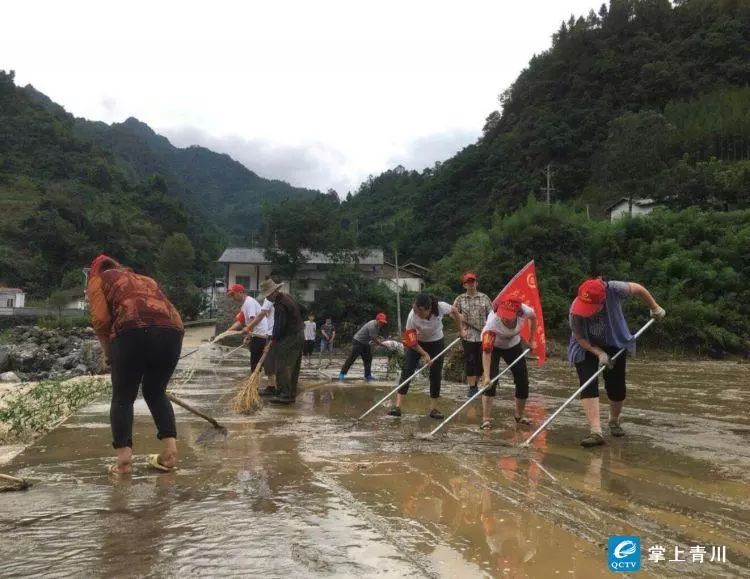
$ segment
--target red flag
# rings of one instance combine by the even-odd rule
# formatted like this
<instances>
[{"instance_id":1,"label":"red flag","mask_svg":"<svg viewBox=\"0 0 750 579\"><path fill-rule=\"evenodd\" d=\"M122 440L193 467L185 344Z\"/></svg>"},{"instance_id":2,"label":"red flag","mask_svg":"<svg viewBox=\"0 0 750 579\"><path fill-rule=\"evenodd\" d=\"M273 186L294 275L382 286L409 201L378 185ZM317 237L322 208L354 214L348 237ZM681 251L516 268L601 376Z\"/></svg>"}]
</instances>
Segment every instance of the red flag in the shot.
<instances>
[{"instance_id":1,"label":"red flag","mask_svg":"<svg viewBox=\"0 0 750 579\"><path fill-rule=\"evenodd\" d=\"M497 296L493 302L493 308L496 308L501 301L511 298L519 299L534 310L537 320L537 326L535 338L537 348L531 352L538 356L537 364L541 365L546 357L546 341L541 301L537 285L537 281L534 261L532 260L513 278ZM521 336L524 340L529 341L530 326L527 322L521 330Z\"/></svg>"}]
</instances>

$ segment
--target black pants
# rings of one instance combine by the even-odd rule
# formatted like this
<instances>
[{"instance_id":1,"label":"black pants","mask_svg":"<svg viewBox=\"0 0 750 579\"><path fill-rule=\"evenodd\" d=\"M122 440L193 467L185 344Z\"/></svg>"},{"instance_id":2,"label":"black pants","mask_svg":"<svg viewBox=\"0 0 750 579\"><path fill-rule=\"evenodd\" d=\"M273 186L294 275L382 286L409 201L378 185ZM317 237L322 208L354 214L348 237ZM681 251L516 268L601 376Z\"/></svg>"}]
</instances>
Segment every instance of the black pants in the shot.
<instances>
[{"instance_id":1,"label":"black pants","mask_svg":"<svg viewBox=\"0 0 750 579\"><path fill-rule=\"evenodd\" d=\"M443 360L442 356L433 362L429 369L430 391L430 397L436 400L440 395ZM420 357L417 351L411 348L406 348L406 361L401 376L402 382L411 376L417 369L420 362ZM441 352L444 348L444 340L442 339L431 342L419 342L419 344L428 354L432 358ZM408 393L410 381L398 390L399 394L404 395Z\"/></svg>"},{"instance_id":2,"label":"black pants","mask_svg":"<svg viewBox=\"0 0 750 579\"><path fill-rule=\"evenodd\" d=\"M515 398L523 400L527 399L529 394L529 384L528 373L525 356L515 364L511 369L514 381L515 389ZM507 349L494 348L491 355L490 370L490 380L499 374L499 364L501 357L506 364L510 364L523 353L523 348L520 343ZM496 393L497 381L482 394L485 396L495 397Z\"/></svg>"},{"instance_id":3,"label":"black pants","mask_svg":"<svg viewBox=\"0 0 750 579\"><path fill-rule=\"evenodd\" d=\"M315 342L314 340L305 340L304 343L303 349L303 353L304 355L309 357L313 354Z\"/></svg>"},{"instance_id":4,"label":"black pants","mask_svg":"<svg viewBox=\"0 0 750 579\"><path fill-rule=\"evenodd\" d=\"M625 352L617 358L612 369L606 369L603 373L605 387L609 400L616 402L624 401L626 397L626 358L627 352ZM585 358L582 362L576 363L576 368L579 379L579 386L583 384L596 373L599 368L599 364L598 357L587 351ZM581 392L581 398L599 398L598 377ZM604 346L601 348L611 357L618 351L618 347Z\"/></svg>"},{"instance_id":5,"label":"black pants","mask_svg":"<svg viewBox=\"0 0 750 579\"><path fill-rule=\"evenodd\" d=\"M474 342L463 340L464 357L465 367L465 375L468 377L477 377L482 375L482 366L481 357L482 353L481 348L481 342Z\"/></svg>"},{"instance_id":6,"label":"black pants","mask_svg":"<svg viewBox=\"0 0 750 579\"><path fill-rule=\"evenodd\" d=\"M251 336L248 348L250 352L251 366L251 372L254 372L262 356L267 340L265 337Z\"/></svg>"},{"instance_id":7,"label":"black pants","mask_svg":"<svg viewBox=\"0 0 750 579\"><path fill-rule=\"evenodd\" d=\"M179 359L182 343L183 333L175 329L154 327L127 331L114 338L110 345L109 357L112 370L112 394L110 417L114 448L132 447L133 407L140 385L156 426L158 439L176 437L176 428L173 408L166 395L166 388Z\"/></svg>"},{"instance_id":8,"label":"black pants","mask_svg":"<svg viewBox=\"0 0 750 579\"><path fill-rule=\"evenodd\" d=\"M346 374L359 355L360 357L361 355L364 366L364 373L365 377L370 376L371 372L372 355L372 351L369 344L363 344L353 339L351 352L346 360L341 370L341 373Z\"/></svg>"},{"instance_id":9,"label":"black pants","mask_svg":"<svg viewBox=\"0 0 750 579\"><path fill-rule=\"evenodd\" d=\"M304 340L302 332L285 337L271 345L272 349L276 348L276 386L280 396L296 397L302 356L302 349Z\"/></svg>"}]
</instances>

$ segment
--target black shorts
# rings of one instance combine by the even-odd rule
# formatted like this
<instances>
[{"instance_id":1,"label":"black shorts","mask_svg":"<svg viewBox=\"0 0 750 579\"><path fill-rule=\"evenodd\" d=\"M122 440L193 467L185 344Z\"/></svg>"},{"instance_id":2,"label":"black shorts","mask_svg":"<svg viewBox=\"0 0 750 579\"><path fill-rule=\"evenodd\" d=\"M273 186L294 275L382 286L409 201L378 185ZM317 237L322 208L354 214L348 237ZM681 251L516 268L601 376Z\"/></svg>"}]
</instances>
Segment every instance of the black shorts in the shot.
<instances>
[{"instance_id":1,"label":"black shorts","mask_svg":"<svg viewBox=\"0 0 750 579\"><path fill-rule=\"evenodd\" d=\"M626 397L626 359L627 351L617 358L614 367L603 372L605 387L609 400L616 402L624 401ZM575 364L579 379L579 386L582 385L596 373L599 368L599 364L598 357L587 351L585 359L581 362ZM599 398L598 377L582 391L581 398ZM618 348L606 346L602 348L611 358L618 350Z\"/></svg>"},{"instance_id":2,"label":"black shorts","mask_svg":"<svg viewBox=\"0 0 750 579\"><path fill-rule=\"evenodd\" d=\"M473 342L464 340L463 343L465 370L465 376L470 376L477 377L482 375L482 359L481 342Z\"/></svg>"},{"instance_id":3,"label":"black shorts","mask_svg":"<svg viewBox=\"0 0 750 579\"><path fill-rule=\"evenodd\" d=\"M529 384L528 371L525 357L520 360L511 368L515 389L515 398L522 400L526 400L529 395ZM514 362L523 352L523 348L520 343L507 349L493 348L491 357L490 374L491 379L497 376L500 372L499 365L501 359L507 364ZM483 392L484 396L492 397L496 396L497 382Z\"/></svg>"},{"instance_id":4,"label":"black shorts","mask_svg":"<svg viewBox=\"0 0 750 579\"><path fill-rule=\"evenodd\" d=\"M315 342L314 340L306 340L304 341L303 350L303 354L309 356L313 354Z\"/></svg>"}]
</instances>

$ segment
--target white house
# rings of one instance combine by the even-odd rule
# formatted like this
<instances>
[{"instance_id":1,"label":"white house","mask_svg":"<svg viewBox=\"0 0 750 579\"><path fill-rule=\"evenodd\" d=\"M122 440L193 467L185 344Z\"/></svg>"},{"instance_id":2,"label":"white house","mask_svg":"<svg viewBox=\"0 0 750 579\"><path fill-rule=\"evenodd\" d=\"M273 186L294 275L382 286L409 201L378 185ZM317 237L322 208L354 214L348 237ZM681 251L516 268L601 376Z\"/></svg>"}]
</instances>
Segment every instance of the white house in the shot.
<instances>
[{"instance_id":1,"label":"white house","mask_svg":"<svg viewBox=\"0 0 750 579\"><path fill-rule=\"evenodd\" d=\"M225 267L225 283L227 288L237 283L244 286L251 294L255 294L259 289L260 283L269 276L279 277L275 271L271 262L265 258L264 248L250 248L236 247L226 249L218 261ZM305 261L300 267L293 282L292 290L299 293L302 300L310 302L315 301L315 292L319 290L328 271L335 263L330 257L324 254L311 252L305 252ZM379 249L369 249L357 262L357 269L363 276L375 279L383 279L383 252Z\"/></svg>"},{"instance_id":2,"label":"white house","mask_svg":"<svg viewBox=\"0 0 750 579\"><path fill-rule=\"evenodd\" d=\"M0 287L0 308L21 308L25 307L25 293L22 289L14 288Z\"/></svg>"},{"instance_id":3,"label":"white house","mask_svg":"<svg viewBox=\"0 0 750 579\"><path fill-rule=\"evenodd\" d=\"M614 221L629 215L629 198L623 197L605 209L613 222ZM632 206L632 217L650 214L657 205L653 199L646 198L642 199L633 199Z\"/></svg>"},{"instance_id":4,"label":"white house","mask_svg":"<svg viewBox=\"0 0 750 579\"><path fill-rule=\"evenodd\" d=\"M398 279L396 275L396 267L394 263L384 262L382 280L387 286L392 291L396 292L396 288L400 285L402 291L414 292L417 293L422 291L425 285L424 276L429 270L416 264L410 263L398 267Z\"/></svg>"}]
</instances>

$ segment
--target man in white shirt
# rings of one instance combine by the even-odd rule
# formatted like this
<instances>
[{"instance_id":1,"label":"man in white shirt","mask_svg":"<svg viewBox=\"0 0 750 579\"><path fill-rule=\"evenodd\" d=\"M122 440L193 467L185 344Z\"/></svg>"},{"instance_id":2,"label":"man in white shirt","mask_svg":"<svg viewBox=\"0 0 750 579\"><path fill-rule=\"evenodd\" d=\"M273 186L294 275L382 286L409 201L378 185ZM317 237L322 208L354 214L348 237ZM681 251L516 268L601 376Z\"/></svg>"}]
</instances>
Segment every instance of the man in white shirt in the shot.
<instances>
[{"instance_id":1,"label":"man in white shirt","mask_svg":"<svg viewBox=\"0 0 750 579\"><path fill-rule=\"evenodd\" d=\"M257 318L261 311L261 305L252 297L247 295L244 287L239 284L235 284L227 290L227 295L234 301L241 304L240 310L235 317L235 320L228 330L240 330ZM247 342L251 357L251 371L254 371L261 357L267 341L268 331L266 320L262 319L255 325L255 331Z\"/></svg>"}]
</instances>

